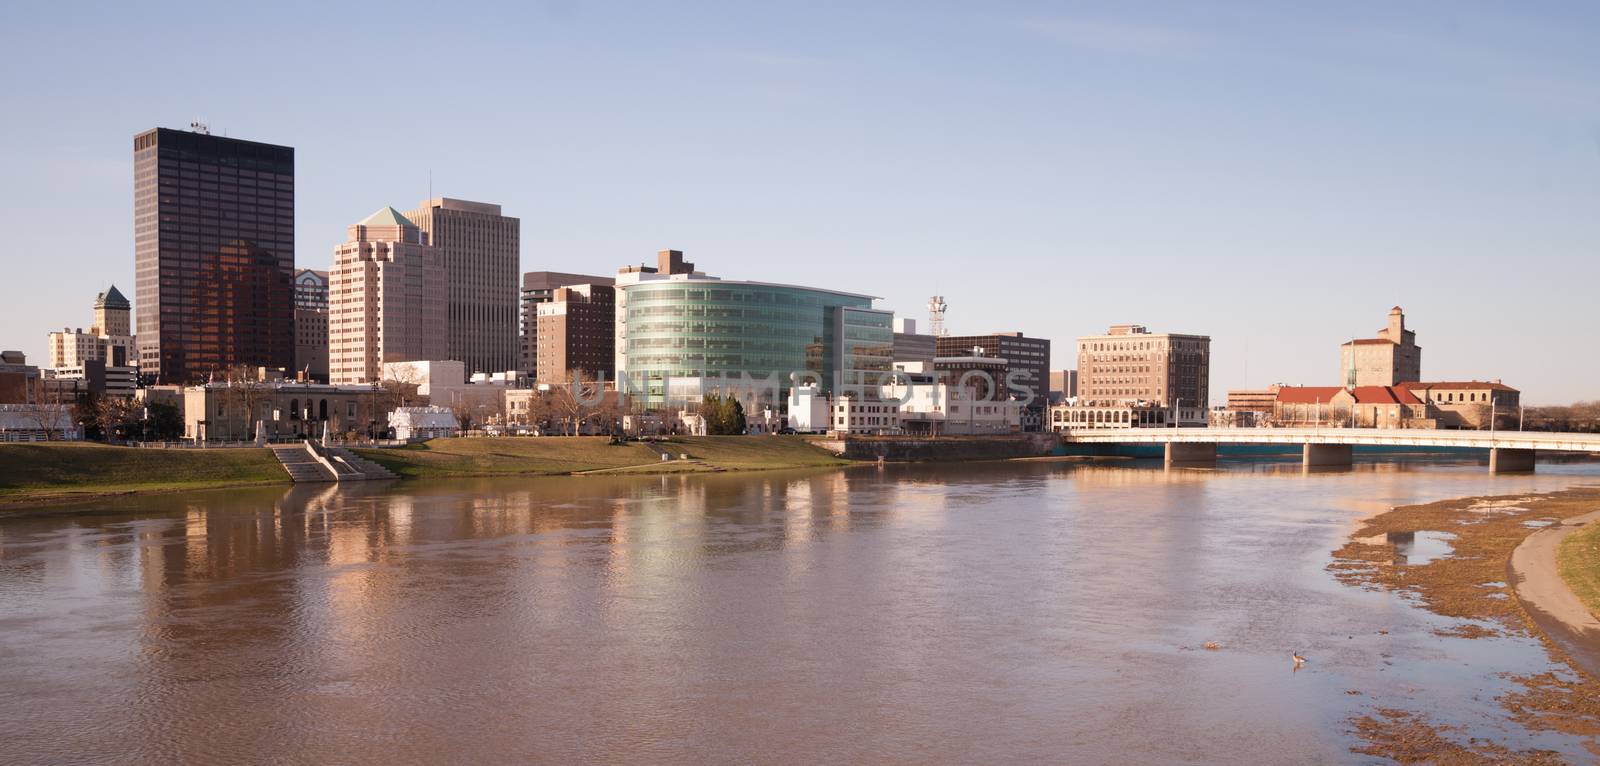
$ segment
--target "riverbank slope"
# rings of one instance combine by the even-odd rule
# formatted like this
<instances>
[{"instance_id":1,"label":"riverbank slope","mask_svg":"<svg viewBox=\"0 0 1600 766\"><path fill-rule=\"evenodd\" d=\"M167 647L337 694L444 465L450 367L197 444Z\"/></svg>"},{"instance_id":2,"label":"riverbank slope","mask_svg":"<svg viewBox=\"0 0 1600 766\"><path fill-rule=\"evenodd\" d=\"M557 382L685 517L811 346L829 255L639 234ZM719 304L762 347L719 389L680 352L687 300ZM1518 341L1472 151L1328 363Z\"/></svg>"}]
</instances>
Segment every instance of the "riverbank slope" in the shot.
<instances>
[{"instance_id":1,"label":"riverbank slope","mask_svg":"<svg viewBox=\"0 0 1600 766\"><path fill-rule=\"evenodd\" d=\"M428 478L573 474L613 470L637 473L662 472L683 473L681 455L689 455L689 464L701 470L769 470L835 466L849 463L801 438L785 436L706 436L698 437L674 437L662 442L613 444L605 437L502 438L494 439L439 439L398 449L355 449L359 455L382 465L404 478ZM664 452L670 459L660 459Z\"/></svg>"},{"instance_id":2,"label":"riverbank slope","mask_svg":"<svg viewBox=\"0 0 1600 766\"><path fill-rule=\"evenodd\" d=\"M607 437L498 438L440 439L396 449L356 449L357 453L388 468L404 479L585 474L598 472L669 473L795 469L845 465L850 463L798 437L711 436L674 438L661 442L612 444ZM290 482L288 474L266 448L146 449L85 443L0 444L0 510L21 510L43 505L124 494L223 488Z\"/></svg>"},{"instance_id":3,"label":"riverbank slope","mask_svg":"<svg viewBox=\"0 0 1600 766\"><path fill-rule=\"evenodd\" d=\"M260 448L192 449L142 449L83 442L56 442L0 445L0 507L11 508L23 505L58 502L107 495L246 486L289 482L288 474L268 449Z\"/></svg>"}]
</instances>

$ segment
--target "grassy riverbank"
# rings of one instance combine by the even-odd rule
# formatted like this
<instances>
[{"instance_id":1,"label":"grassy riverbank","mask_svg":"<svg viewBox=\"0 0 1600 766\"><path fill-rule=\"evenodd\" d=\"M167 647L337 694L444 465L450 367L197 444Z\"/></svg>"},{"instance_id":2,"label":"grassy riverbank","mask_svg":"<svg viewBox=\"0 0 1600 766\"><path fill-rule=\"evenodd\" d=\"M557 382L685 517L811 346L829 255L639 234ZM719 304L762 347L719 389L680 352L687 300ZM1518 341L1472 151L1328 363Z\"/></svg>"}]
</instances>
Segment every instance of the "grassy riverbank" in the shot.
<instances>
[{"instance_id":1,"label":"grassy riverbank","mask_svg":"<svg viewBox=\"0 0 1600 766\"><path fill-rule=\"evenodd\" d=\"M359 449L355 451L408 479L429 478L572 474L593 472L670 473L788 469L843 465L847 462L799 437L732 436L724 437L678 437L652 446L637 442L614 445L605 437L495 438L441 439L397 449ZM42 504L126 493L221 488L290 482L287 474L267 448L193 449L143 449L86 443L0 444L0 509L16 510ZM662 451L673 458L662 462Z\"/></svg>"},{"instance_id":2,"label":"grassy riverbank","mask_svg":"<svg viewBox=\"0 0 1600 766\"><path fill-rule=\"evenodd\" d=\"M39 444L0 444L0 507L14 507L100 495L229 487L288 482L288 475L268 449L251 448L159 450L110 446L101 444L56 442Z\"/></svg>"},{"instance_id":3,"label":"grassy riverbank","mask_svg":"<svg viewBox=\"0 0 1600 766\"><path fill-rule=\"evenodd\" d=\"M381 464L405 478L434 478L479 476L552 475L599 471L637 473L677 473L695 470L768 470L842 465L846 462L798 437L728 436L724 437L677 437L655 444L659 449L637 442L614 445L605 437L442 439L397 449L359 449L360 455ZM674 459L663 463L660 458L662 450ZM678 461L681 454L688 454L693 462Z\"/></svg>"},{"instance_id":4,"label":"grassy riverbank","mask_svg":"<svg viewBox=\"0 0 1600 766\"><path fill-rule=\"evenodd\" d=\"M1587 527L1568 536L1561 544L1558 557L1560 574L1571 589L1585 604L1594 615L1600 618L1600 524L1592 523Z\"/></svg>"}]
</instances>

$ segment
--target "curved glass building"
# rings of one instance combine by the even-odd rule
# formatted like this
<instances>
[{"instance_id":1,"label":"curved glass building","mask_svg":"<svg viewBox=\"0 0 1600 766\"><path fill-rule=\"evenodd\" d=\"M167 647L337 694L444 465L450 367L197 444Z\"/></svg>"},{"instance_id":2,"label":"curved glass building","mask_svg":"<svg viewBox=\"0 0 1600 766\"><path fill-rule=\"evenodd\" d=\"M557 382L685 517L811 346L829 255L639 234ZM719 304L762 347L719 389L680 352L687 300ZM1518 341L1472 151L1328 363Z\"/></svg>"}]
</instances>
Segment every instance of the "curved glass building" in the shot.
<instances>
[{"instance_id":1,"label":"curved glass building","mask_svg":"<svg viewBox=\"0 0 1600 766\"><path fill-rule=\"evenodd\" d=\"M872 308L873 296L787 285L714 279L695 274L619 284L617 319L617 362L619 383L650 404L698 400L704 393L745 391L740 382L766 383L769 396L787 397L794 374L812 376L826 389L875 383L893 368L892 312Z\"/></svg>"}]
</instances>

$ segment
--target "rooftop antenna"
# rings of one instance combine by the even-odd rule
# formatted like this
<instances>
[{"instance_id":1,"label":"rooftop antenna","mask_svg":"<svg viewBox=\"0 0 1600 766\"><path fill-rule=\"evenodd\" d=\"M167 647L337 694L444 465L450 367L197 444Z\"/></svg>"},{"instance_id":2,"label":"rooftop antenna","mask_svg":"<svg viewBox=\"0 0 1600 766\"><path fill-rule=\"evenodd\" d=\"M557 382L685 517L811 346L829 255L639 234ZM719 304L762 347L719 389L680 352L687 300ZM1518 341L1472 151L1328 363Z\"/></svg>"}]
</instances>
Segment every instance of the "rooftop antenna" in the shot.
<instances>
[{"instance_id":1,"label":"rooftop antenna","mask_svg":"<svg viewBox=\"0 0 1600 766\"><path fill-rule=\"evenodd\" d=\"M210 135L210 130L207 123L200 119L191 120L190 127L191 131L205 135Z\"/></svg>"},{"instance_id":2,"label":"rooftop antenna","mask_svg":"<svg viewBox=\"0 0 1600 766\"><path fill-rule=\"evenodd\" d=\"M944 316L948 307L942 295L936 295L931 298L927 305L929 312L931 334L937 337L946 336L946 330L944 322Z\"/></svg>"}]
</instances>

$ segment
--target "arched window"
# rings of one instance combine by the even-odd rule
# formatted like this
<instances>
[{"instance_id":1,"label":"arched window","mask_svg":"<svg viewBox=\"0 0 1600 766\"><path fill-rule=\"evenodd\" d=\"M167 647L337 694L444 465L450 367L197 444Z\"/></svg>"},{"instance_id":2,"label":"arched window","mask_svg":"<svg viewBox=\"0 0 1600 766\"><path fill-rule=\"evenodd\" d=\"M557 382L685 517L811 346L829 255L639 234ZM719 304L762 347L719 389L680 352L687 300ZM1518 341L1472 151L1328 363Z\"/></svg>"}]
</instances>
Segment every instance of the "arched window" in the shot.
<instances>
[{"instance_id":1,"label":"arched window","mask_svg":"<svg viewBox=\"0 0 1600 766\"><path fill-rule=\"evenodd\" d=\"M324 421L328 420L328 403L326 399L321 399L319 407L319 415L318 419Z\"/></svg>"},{"instance_id":2,"label":"arched window","mask_svg":"<svg viewBox=\"0 0 1600 766\"><path fill-rule=\"evenodd\" d=\"M290 410L289 417L291 421L300 419L300 415L298 399L291 399L289 410Z\"/></svg>"}]
</instances>

